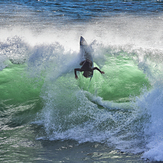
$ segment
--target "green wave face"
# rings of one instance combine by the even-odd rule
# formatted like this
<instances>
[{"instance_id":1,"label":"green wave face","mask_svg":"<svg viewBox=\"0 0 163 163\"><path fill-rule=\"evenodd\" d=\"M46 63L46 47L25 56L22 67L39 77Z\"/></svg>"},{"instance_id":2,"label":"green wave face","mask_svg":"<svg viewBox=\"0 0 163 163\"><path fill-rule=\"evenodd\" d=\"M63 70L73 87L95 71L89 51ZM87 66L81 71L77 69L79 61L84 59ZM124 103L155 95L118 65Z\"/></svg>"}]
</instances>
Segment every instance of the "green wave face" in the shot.
<instances>
[{"instance_id":1,"label":"green wave face","mask_svg":"<svg viewBox=\"0 0 163 163\"><path fill-rule=\"evenodd\" d=\"M25 69L25 65L24 65L13 64L8 67L4 69L0 73L0 96L2 101L6 104L10 104L15 105L20 103L24 103L26 102L37 98L38 100L40 94L41 86L37 87L39 86L36 87L34 83L34 80L27 77ZM40 85L42 84L40 83L39 83Z\"/></svg>"},{"instance_id":2,"label":"green wave face","mask_svg":"<svg viewBox=\"0 0 163 163\"><path fill-rule=\"evenodd\" d=\"M82 89L90 91L91 93L101 97L105 100L113 101L118 102L124 102L128 101L130 96L136 96L140 95L141 92L144 87L149 88L150 88L150 83L145 74L140 70L138 68L135 64L130 58L121 56L115 57L108 57L108 55L105 59L105 65L100 69L106 73L102 75L97 71L95 69L93 77L90 82L90 80L85 78L80 74L79 83L79 85ZM94 63L94 66L98 66Z\"/></svg>"},{"instance_id":3,"label":"green wave face","mask_svg":"<svg viewBox=\"0 0 163 163\"><path fill-rule=\"evenodd\" d=\"M82 89L88 91L94 95L101 97L105 100L117 102L127 102L131 96L138 96L141 92L145 86L148 90L151 86L150 83L145 74L140 70L139 70L137 65L128 57L119 56L117 57L107 56L106 54L105 63L101 70L105 72L105 74L101 74L95 69L93 77L91 80L88 78L84 78L81 72L77 83L73 82L73 83L78 85ZM29 78L25 71L26 65L21 65L13 64L0 72L0 94L1 100L5 101L5 103L11 104L22 103L39 97L42 87L44 81L35 81L38 79ZM62 80L68 80L65 75ZM99 67L95 62L94 65L95 67Z\"/></svg>"}]
</instances>

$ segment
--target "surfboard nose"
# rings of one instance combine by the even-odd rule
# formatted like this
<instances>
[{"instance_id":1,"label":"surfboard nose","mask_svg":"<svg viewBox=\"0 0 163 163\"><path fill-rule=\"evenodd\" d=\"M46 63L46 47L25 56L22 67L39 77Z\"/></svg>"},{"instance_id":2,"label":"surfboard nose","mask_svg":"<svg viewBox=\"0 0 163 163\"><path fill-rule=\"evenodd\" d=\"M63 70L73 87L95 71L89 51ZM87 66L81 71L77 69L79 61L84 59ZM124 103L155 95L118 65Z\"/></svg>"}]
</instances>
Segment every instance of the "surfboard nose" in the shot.
<instances>
[{"instance_id":1,"label":"surfboard nose","mask_svg":"<svg viewBox=\"0 0 163 163\"><path fill-rule=\"evenodd\" d=\"M81 35L80 40L80 45L87 45L87 43L83 37Z\"/></svg>"}]
</instances>

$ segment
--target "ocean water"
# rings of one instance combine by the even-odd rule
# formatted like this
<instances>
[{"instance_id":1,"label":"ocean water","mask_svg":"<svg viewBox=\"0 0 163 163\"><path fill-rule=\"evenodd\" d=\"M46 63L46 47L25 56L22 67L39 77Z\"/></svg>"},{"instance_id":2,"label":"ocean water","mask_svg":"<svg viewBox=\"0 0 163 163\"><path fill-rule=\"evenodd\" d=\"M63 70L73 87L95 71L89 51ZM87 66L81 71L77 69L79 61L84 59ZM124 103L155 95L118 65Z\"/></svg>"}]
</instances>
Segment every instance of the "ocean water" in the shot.
<instances>
[{"instance_id":1,"label":"ocean water","mask_svg":"<svg viewBox=\"0 0 163 163\"><path fill-rule=\"evenodd\" d=\"M49 0L20 0L1 1L0 2L0 162L74 162L118 162L122 163L131 162L163 162L163 156L163 81L163 3L161 0L157 1L140 1L100 0L96 1L92 0L71 0L67 1ZM75 80L74 68L79 67L79 46L80 36L83 36L91 47L94 60L94 65L106 73L101 75L98 71L95 71L92 80L86 79L79 73L79 79Z\"/></svg>"}]
</instances>

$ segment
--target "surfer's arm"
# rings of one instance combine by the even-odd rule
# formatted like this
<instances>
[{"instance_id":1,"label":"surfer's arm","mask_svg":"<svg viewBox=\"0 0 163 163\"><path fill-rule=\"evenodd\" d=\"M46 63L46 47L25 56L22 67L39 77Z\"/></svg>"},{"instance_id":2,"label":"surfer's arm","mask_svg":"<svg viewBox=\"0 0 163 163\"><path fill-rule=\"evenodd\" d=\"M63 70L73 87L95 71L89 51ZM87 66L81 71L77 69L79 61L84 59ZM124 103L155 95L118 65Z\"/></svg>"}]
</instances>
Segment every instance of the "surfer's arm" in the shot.
<instances>
[{"instance_id":1,"label":"surfer's arm","mask_svg":"<svg viewBox=\"0 0 163 163\"><path fill-rule=\"evenodd\" d=\"M104 72L99 69L100 68L94 67L93 70L97 70L102 74L104 74Z\"/></svg>"},{"instance_id":2,"label":"surfer's arm","mask_svg":"<svg viewBox=\"0 0 163 163\"><path fill-rule=\"evenodd\" d=\"M77 72L78 71L83 71L79 68L76 68L75 70L74 68L75 78L78 79Z\"/></svg>"}]
</instances>

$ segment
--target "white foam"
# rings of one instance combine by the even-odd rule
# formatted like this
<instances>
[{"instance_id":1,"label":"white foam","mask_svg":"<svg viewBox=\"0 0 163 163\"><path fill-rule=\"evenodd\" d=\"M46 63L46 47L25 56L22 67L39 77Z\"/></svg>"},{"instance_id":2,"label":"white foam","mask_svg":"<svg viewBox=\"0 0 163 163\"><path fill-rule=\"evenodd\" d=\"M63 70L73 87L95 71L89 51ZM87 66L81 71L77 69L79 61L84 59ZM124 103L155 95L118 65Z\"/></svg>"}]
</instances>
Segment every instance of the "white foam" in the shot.
<instances>
[{"instance_id":1,"label":"white foam","mask_svg":"<svg viewBox=\"0 0 163 163\"><path fill-rule=\"evenodd\" d=\"M158 139L156 140L155 140L148 144L147 147L150 149L144 153L142 157L142 158L151 160L152 161L163 161L163 143L162 138L161 138L156 137L152 139Z\"/></svg>"},{"instance_id":2,"label":"white foam","mask_svg":"<svg viewBox=\"0 0 163 163\"><path fill-rule=\"evenodd\" d=\"M7 58L5 56L1 55L0 56L0 72L2 70L8 65L7 62L5 62Z\"/></svg>"},{"instance_id":3,"label":"white foam","mask_svg":"<svg viewBox=\"0 0 163 163\"><path fill-rule=\"evenodd\" d=\"M159 87L154 88L151 92L146 95L145 98L144 104L146 104L146 111L148 112L150 119L150 121L146 125L144 129L145 132L147 136L147 146L146 144L147 149L144 153L142 157L146 159L149 159L153 161L163 161L163 122L163 117L162 119L163 111L163 89L160 85Z\"/></svg>"}]
</instances>

